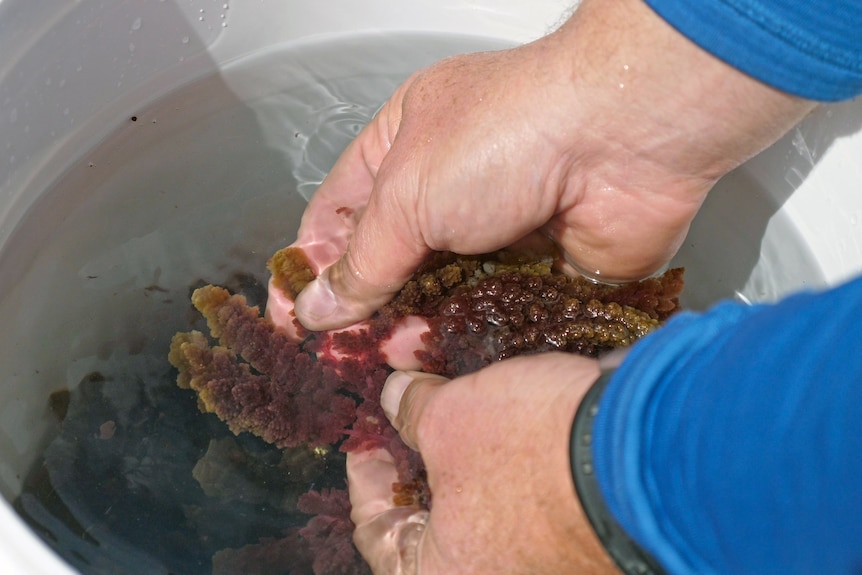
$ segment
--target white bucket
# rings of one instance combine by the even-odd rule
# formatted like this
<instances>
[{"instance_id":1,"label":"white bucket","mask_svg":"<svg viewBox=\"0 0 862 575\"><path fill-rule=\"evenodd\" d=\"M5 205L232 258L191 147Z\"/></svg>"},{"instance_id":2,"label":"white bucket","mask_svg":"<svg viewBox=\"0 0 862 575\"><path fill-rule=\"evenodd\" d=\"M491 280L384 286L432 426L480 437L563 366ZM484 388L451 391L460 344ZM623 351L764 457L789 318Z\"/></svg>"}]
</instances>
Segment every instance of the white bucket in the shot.
<instances>
[{"instance_id":1,"label":"white bucket","mask_svg":"<svg viewBox=\"0 0 862 575\"><path fill-rule=\"evenodd\" d=\"M266 256L292 239L304 201L348 140L399 81L413 70L450 53L501 47L542 36L565 17L568 1L464 0L262 0L234 3L229 0L41 0L0 0L0 281L4 379L0 391L0 572L60 575L72 571L26 525L10 506L54 426L46 402L51 391L74 384L88 373L121 363L143 375L156 369L151 360L182 325L187 286L199 279L216 282L233 272L261 273ZM707 201L675 263L688 266L688 306L701 307L723 296L766 301L800 288L834 284L862 269L862 100L822 107L774 146L723 180Z\"/></svg>"}]
</instances>

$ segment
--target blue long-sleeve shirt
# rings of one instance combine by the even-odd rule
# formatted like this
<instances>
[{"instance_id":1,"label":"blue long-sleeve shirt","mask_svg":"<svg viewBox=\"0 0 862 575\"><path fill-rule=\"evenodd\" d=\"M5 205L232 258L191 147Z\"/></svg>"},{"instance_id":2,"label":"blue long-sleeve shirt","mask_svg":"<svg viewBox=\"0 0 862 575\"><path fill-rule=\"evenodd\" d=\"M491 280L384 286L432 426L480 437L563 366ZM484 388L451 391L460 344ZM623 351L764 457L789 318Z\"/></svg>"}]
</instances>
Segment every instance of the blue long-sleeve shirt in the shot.
<instances>
[{"instance_id":1,"label":"blue long-sleeve shirt","mask_svg":"<svg viewBox=\"0 0 862 575\"><path fill-rule=\"evenodd\" d=\"M609 509L625 530L673 574L862 574L862 278L825 293L797 295L775 305L721 304L705 314L680 314L661 330L638 343L612 379L602 399L593 431L593 454L597 479ZM644 0L660 16L695 43L736 68L782 91L815 100L836 101L862 94L862 2L858 0Z\"/></svg>"},{"instance_id":2,"label":"blue long-sleeve shirt","mask_svg":"<svg viewBox=\"0 0 862 575\"><path fill-rule=\"evenodd\" d=\"M862 5L859 0L645 0L661 17L701 47L740 70L764 82L789 93L818 101L836 101L850 98L862 92Z\"/></svg>"},{"instance_id":3,"label":"blue long-sleeve shirt","mask_svg":"<svg viewBox=\"0 0 862 575\"><path fill-rule=\"evenodd\" d=\"M610 510L627 532L661 562L670 573L789 574L827 573L831 575L862 573L862 282L862 277L825 293L796 295L775 305L720 304L704 314L684 313L673 318L664 328L637 343L613 377L601 401L593 432L596 475Z\"/></svg>"}]
</instances>

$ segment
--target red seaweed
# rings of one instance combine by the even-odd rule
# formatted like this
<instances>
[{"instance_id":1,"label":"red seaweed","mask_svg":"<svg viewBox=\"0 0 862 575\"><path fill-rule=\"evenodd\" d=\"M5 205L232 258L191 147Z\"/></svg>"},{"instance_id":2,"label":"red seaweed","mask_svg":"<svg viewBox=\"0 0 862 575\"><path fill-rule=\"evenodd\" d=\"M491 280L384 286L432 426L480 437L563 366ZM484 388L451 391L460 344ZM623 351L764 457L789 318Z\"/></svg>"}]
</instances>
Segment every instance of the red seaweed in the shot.
<instances>
[{"instance_id":1,"label":"red seaweed","mask_svg":"<svg viewBox=\"0 0 862 575\"><path fill-rule=\"evenodd\" d=\"M382 447L390 450L399 468L399 483L392 486L395 504L429 508L432 502L420 456L405 446L387 420L379 403L379 394L390 370L379 347L402 317L415 314L427 319L431 330L422 337L426 350L417 353L425 371L455 377L516 355L558 350L596 357L615 347L628 345L654 329L679 308L678 298L683 286L683 269L672 269L659 277L620 286L598 285L582 278L570 278L552 270L552 258L503 253L472 257L438 254L429 259L389 304L362 331L329 333L306 332L303 343L290 342L287 333L261 316L258 308L248 306L244 297L212 285L195 290L191 301L206 318L215 346L200 331L176 334L168 358L179 371L178 384L197 392L200 410L215 413L234 433L251 432L282 448L300 446L335 446L344 453ZM369 572L352 543L349 500L344 488L309 492L299 499L299 509L310 516L307 526L287 531L283 539L263 541L239 550L225 550L214 557L215 572L278 573L289 567L291 573L360 575ZM276 254L276 285L288 286L294 295L309 279L302 253ZM298 281L278 274L296 274Z\"/></svg>"}]
</instances>

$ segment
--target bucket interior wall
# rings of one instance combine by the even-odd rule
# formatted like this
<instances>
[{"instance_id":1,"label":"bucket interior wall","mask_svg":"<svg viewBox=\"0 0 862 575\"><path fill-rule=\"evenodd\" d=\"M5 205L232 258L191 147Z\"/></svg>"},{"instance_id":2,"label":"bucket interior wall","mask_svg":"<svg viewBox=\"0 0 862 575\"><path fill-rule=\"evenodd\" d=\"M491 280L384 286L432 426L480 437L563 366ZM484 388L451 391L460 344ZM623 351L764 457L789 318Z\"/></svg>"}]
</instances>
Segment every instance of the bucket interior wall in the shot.
<instances>
[{"instance_id":1,"label":"bucket interior wall","mask_svg":"<svg viewBox=\"0 0 862 575\"><path fill-rule=\"evenodd\" d=\"M205 1L119 2L112 11L99 12L96 2L44 3L41 8L6 0L0 4L0 29L32 30L29 42L19 31L0 40L0 52L13 55L0 70L0 144L6 147L0 163L0 313L3 329L0 362L5 367L0 393L0 491L8 502L16 500L32 467L57 431L57 417L48 398L58 390L73 389L96 372L110 383L164 378L167 372L166 353L171 334L195 324L188 303L189 289L203 282L236 285L265 281L265 259L293 239L305 202L344 147L401 81L416 69L452 53L500 48L541 35L566 8L548 0L526 9L517 2L477 3L466 13L462 2L415 2L415 11L399 13L400 3L337 1L327 11L310 3L263 3L257 8ZM862 215L862 169L856 159L862 151L862 101L822 107L778 143L723 179L710 195L673 264L687 267L685 306L700 309L722 298L768 302L792 291L833 284L862 269L862 241L857 227ZM37 540L4 503L0 523L12 541ZM0 543L0 566L25 561L11 545ZM56 573L31 556L31 573ZM120 550L144 565L150 560L133 549ZM131 402L117 385L114 403ZM117 420L119 428L137 423Z\"/></svg>"}]
</instances>

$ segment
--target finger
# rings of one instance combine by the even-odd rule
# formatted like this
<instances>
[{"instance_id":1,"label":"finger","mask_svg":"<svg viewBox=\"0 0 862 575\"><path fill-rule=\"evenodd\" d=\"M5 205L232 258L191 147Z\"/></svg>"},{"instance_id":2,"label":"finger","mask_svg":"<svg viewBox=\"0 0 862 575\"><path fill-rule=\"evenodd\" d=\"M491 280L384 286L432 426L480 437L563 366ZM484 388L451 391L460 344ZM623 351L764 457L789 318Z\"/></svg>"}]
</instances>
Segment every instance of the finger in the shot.
<instances>
[{"instance_id":1,"label":"finger","mask_svg":"<svg viewBox=\"0 0 862 575\"><path fill-rule=\"evenodd\" d=\"M276 286L273 278L270 278L268 285L268 294L265 311L265 317L271 321L274 325L283 328L287 333L290 340L294 342L298 342L302 340L299 330L294 321L295 317L294 312L294 303L283 290Z\"/></svg>"},{"instance_id":2,"label":"finger","mask_svg":"<svg viewBox=\"0 0 862 575\"><path fill-rule=\"evenodd\" d=\"M389 366L397 370L417 370L422 367L422 363L416 354L427 349L422 339L425 334L429 333L430 329L427 319L419 316L408 316L399 321L388 338L381 343L380 348Z\"/></svg>"},{"instance_id":3,"label":"finger","mask_svg":"<svg viewBox=\"0 0 862 575\"><path fill-rule=\"evenodd\" d=\"M416 371L395 371L388 377L381 394L381 405L387 417L400 435L405 444L416 450L420 450L419 424L430 401L442 385L450 381L443 377Z\"/></svg>"},{"instance_id":4,"label":"finger","mask_svg":"<svg viewBox=\"0 0 862 575\"><path fill-rule=\"evenodd\" d=\"M342 327L368 317L391 298L417 267L428 251L424 243L415 241L411 223L397 202L398 192L386 193L374 188L380 166L389 153L401 122L401 103L405 92L413 80L412 76L397 91L342 155L313 197L304 215L296 244L305 249L313 270L320 277L308 285L296 302L296 315L307 328L318 331Z\"/></svg>"},{"instance_id":5,"label":"finger","mask_svg":"<svg viewBox=\"0 0 862 575\"><path fill-rule=\"evenodd\" d=\"M302 248L311 265L313 272L317 275L330 266L343 254L354 231L359 217L364 210L370 196L379 163L385 154L387 147L376 140L378 132L372 121L344 151L320 186L315 192L306 208L293 246Z\"/></svg>"},{"instance_id":6,"label":"finger","mask_svg":"<svg viewBox=\"0 0 862 575\"><path fill-rule=\"evenodd\" d=\"M374 449L369 451L355 452L348 452L347 457L347 476L351 505L351 519L357 526L369 521L378 515L395 507L393 497L392 484L398 481L398 474L392 455L386 449Z\"/></svg>"},{"instance_id":7,"label":"finger","mask_svg":"<svg viewBox=\"0 0 862 575\"><path fill-rule=\"evenodd\" d=\"M317 279L309 284L297 298L296 313L303 325L314 330L334 329L366 318L390 300L409 278L430 251L420 234L416 233L415 214L399 207L397 196L375 192L356 227L344 254L330 267L323 271Z\"/></svg>"},{"instance_id":8,"label":"finger","mask_svg":"<svg viewBox=\"0 0 862 575\"><path fill-rule=\"evenodd\" d=\"M355 525L353 538L357 548L371 567L374 575L417 575L418 553L430 512L410 507L398 507L394 505L392 485L399 478L391 453L382 449L359 453L353 452L347 454L348 485L351 504L351 519Z\"/></svg>"},{"instance_id":9,"label":"finger","mask_svg":"<svg viewBox=\"0 0 862 575\"><path fill-rule=\"evenodd\" d=\"M303 266L278 270L281 275L277 283L271 278L268 288L269 298L266 309L266 316L276 324L286 328L292 339L298 340L295 311L295 292L305 286L308 280L302 277L302 287L291 286L288 290L279 289L284 283L291 284L294 273L305 274L309 267L315 277L341 257L355 229L356 223L370 196L377 167L389 146L379 141L380 133L373 120L344 151L320 187L316 190L304 212L297 234L297 239L287 248L279 252L288 253L293 247L301 252ZM295 258L287 258L288 263Z\"/></svg>"},{"instance_id":10,"label":"finger","mask_svg":"<svg viewBox=\"0 0 862 575\"><path fill-rule=\"evenodd\" d=\"M342 153L324 180L315 192L304 212L294 245L303 249L315 274L318 275L341 257L370 198L379 167L389 150L401 121L401 99L406 88L406 82L379 111Z\"/></svg>"}]
</instances>

